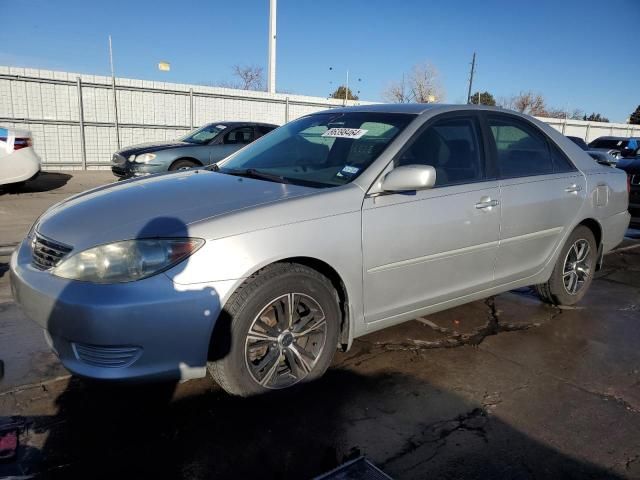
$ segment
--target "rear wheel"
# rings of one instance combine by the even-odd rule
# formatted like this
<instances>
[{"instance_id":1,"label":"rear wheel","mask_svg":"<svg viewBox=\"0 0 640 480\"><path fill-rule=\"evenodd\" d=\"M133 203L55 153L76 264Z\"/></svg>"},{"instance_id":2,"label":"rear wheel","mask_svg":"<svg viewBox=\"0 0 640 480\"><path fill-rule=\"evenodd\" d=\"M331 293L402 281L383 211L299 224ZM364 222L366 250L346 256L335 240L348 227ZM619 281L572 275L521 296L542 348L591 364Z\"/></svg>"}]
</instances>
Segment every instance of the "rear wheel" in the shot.
<instances>
[{"instance_id":1,"label":"rear wheel","mask_svg":"<svg viewBox=\"0 0 640 480\"><path fill-rule=\"evenodd\" d=\"M597 253L597 245L592 231L584 226L578 226L569 237L558 258L551 277L546 283L534 286L537 292L543 301L557 305L572 305L578 302L584 296L592 281L595 270Z\"/></svg>"},{"instance_id":2,"label":"rear wheel","mask_svg":"<svg viewBox=\"0 0 640 480\"><path fill-rule=\"evenodd\" d=\"M181 159L176 161L170 166L169 171L185 170L193 168L197 166L199 166L196 162L189 160L185 159Z\"/></svg>"},{"instance_id":3,"label":"rear wheel","mask_svg":"<svg viewBox=\"0 0 640 480\"><path fill-rule=\"evenodd\" d=\"M213 338L214 352L216 344L229 344L228 352L218 352L217 359L208 364L209 371L216 382L229 393L241 396L249 396L289 387L316 379L326 371L334 355L338 342L338 333L341 316L337 293L328 279L314 270L298 264L282 263L267 268L250 277L232 296L224 309L231 326L228 330L229 339Z\"/></svg>"}]
</instances>

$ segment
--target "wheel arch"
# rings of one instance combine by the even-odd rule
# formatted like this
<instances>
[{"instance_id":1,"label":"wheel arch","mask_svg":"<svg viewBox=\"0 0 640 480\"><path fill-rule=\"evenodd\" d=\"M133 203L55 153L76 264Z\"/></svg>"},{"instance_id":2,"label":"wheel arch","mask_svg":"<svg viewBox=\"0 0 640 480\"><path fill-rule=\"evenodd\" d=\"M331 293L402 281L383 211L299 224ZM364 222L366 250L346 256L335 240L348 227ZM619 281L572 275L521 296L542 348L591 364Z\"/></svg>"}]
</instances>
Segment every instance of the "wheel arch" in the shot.
<instances>
[{"instance_id":1,"label":"wheel arch","mask_svg":"<svg viewBox=\"0 0 640 480\"><path fill-rule=\"evenodd\" d=\"M345 352L351 345L353 334L353 317L350 310L349 296L346 285L342 277L335 268L325 261L314 257L306 256L294 256L272 260L268 263L261 265L253 271L247 272L242 278L249 278L261 271L267 269L271 266L286 263L293 263L305 266L316 271L328 279L337 292L339 301L339 305L342 316L339 332L339 338L340 346ZM240 282L228 292L226 301L242 286L243 282Z\"/></svg>"},{"instance_id":2,"label":"wheel arch","mask_svg":"<svg viewBox=\"0 0 640 480\"><path fill-rule=\"evenodd\" d=\"M596 268L597 271L601 268L603 260L603 246L602 248L603 232L602 227L599 221L593 218L589 217L584 219L575 226L584 226L590 229L594 236L596 243L598 254Z\"/></svg>"},{"instance_id":3,"label":"wheel arch","mask_svg":"<svg viewBox=\"0 0 640 480\"><path fill-rule=\"evenodd\" d=\"M299 256L281 259L262 268L266 268L270 265L278 263L294 263L305 266L314 270L327 278L331 282L337 293L339 298L339 304L342 315L339 337L340 344L343 350L347 350L350 345L351 321L351 317L349 309L349 301L348 292L345 283L340 275L334 267L322 260L312 257Z\"/></svg>"},{"instance_id":4,"label":"wheel arch","mask_svg":"<svg viewBox=\"0 0 640 480\"><path fill-rule=\"evenodd\" d=\"M203 163L199 160L193 157L186 156L182 156L172 161L167 170L171 170L174 165L178 162L184 160L186 160L194 163L198 166L203 166Z\"/></svg>"}]
</instances>

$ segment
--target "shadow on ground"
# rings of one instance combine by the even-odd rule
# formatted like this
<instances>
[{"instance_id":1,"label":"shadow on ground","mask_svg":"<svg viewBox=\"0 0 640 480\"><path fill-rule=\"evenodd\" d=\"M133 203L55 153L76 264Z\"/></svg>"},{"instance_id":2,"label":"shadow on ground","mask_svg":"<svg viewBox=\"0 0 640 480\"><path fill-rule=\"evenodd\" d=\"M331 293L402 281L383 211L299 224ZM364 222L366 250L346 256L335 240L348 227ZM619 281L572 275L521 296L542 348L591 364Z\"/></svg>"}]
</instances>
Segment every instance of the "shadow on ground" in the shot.
<instances>
[{"instance_id":1,"label":"shadow on ground","mask_svg":"<svg viewBox=\"0 0 640 480\"><path fill-rule=\"evenodd\" d=\"M0 195L5 194L10 194L33 193L51 191L63 187L73 176L69 174L56 172L42 172L34 179L20 184L0 186Z\"/></svg>"},{"instance_id":2,"label":"shadow on ground","mask_svg":"<svg viewBox=\"0 0 640 480\"><path fill-rule=\"evenodd\" d=\"M568 457L516 430L492 415L486 405L475 404L414 377L398 373L386 373L367 376L341 369L333 369L315 383L250 399L232 398L210 383L205 393L175 395L174 385L104 387L72 379L56 399L58 414L31 418L31 431L47 435L41 448L28 447L21 450L18 463L0 466L0 476L40 474L45 478L115 478L124 477L305 479L329 470L349 459L364 454L395 478L616 478L613 474L594 465Z\"/></svg>"}]
</instances>

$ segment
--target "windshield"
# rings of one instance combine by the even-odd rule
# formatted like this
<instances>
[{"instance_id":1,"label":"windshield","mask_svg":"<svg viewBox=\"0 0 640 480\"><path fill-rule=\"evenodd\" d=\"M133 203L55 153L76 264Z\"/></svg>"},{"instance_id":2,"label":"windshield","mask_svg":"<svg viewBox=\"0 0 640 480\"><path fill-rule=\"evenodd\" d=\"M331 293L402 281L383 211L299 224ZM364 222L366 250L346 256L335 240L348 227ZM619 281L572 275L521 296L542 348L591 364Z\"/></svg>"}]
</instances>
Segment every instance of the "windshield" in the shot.
<instances>
[{"instance_id":1,"label":"windshield","mask_svg":"<svg viewBox=\"0 0 640 480\"><path fill-rule=\"evenodd\" d=\"M221 132L227 127L222 124L209 124L193 130L183 137L179 138L178 140L190 143L202 145L207 144Z\"/></svg>"},{"instance_id":2,"label":"windshield","mask_svg":"<svg viewBox=\"0 0 640 480\"><path fill-rule=\"evenodd\" d=\"M277 177L283 182L321 187L339 186L350 182L363 172L384 150L389 144L413 119L415 115L401 114L352 112L346 113L332 113L328 112L301 118L283 126L241 150L238 154L219 164L219 171L223 173L238 174L248 173L255 177L256 173L268 175L274 182Z\"/></svg>"}]
</instances>

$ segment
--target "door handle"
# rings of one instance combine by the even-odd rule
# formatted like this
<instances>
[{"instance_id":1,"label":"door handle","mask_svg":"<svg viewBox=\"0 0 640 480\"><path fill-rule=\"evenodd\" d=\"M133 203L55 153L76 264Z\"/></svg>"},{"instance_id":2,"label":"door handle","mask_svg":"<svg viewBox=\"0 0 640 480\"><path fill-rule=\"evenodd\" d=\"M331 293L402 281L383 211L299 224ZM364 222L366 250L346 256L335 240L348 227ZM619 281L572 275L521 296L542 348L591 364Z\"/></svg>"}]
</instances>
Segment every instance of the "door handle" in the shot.
<instances>
[{"instance_id":1,"label":"door handle","mask_svg":"<svg viewBox=\"0 0 640 480\"><path fill-rule=\"evenodd\" d=\"M480 200L481 201L475 204L475 208L478 209L487 209L499 205L499 202L496 200L492 200L485 197Z\"/></svg>"},{"instance_id":2,"label":"door handle","mask_svg":"<svg viewBox=\"0 0 640 480\"><path fill-rule=\"evenodd\" d=\"M575 184L573 184L565 188L565 192L570 193L577 193L582 190L582 186Z\"/></svg>"}]
</instances>

